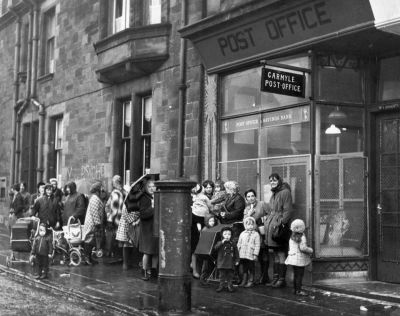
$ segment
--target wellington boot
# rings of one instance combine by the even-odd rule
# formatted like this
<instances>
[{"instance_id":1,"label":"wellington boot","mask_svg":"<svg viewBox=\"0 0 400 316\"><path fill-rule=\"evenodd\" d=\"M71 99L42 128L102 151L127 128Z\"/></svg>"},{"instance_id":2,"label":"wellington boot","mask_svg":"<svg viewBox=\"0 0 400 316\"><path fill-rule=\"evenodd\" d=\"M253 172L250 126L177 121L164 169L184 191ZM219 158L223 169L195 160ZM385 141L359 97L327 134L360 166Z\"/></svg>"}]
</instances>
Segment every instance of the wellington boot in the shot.
<instances>
[{"instance_id":1,"label":"wellington boot","mask_svg":"<svg viewBox=\"0 0 400 316\"><path fill-rule=\"evenodd\" d=\"M247 282L245 286L243 287L248 288L255 286L254 285L254 273L249 273L249 277Z\"/></svg>"},{"instance_id":2,"label":"wellington boot","mask_svg":"<svg viewBox=\"0 0 400 316\"><path fill-rule=\"evenodd\" d=\"M244 287L247 283L248 279L248 274L246 273L244 273L242 277L242 281L241 282L238 286L240 287Z\"/></svg>"},{"instance_id":3,"label":"wellington boot","mask_svg":"<svg viewBox=\"0 0 400 316\"><path fill-rule=\"evenodd\" d=\"M145 281L149 281L151 276L151 271L149 270L144 269L143 272L143 277L141 279Z\"/></svg>"},{"instance_id":4,"label":"wellington boot","mask_svg":"<svg viewBox=\"0 0 400 316\"><path fill-rule=\"evenodd\" d=\"M270 282L265 284L265 285L269 287L273 287L277 282L279 278L279 275L278 274L274 274L273 277L273 278Z\"/></svg>"}]
</instances>

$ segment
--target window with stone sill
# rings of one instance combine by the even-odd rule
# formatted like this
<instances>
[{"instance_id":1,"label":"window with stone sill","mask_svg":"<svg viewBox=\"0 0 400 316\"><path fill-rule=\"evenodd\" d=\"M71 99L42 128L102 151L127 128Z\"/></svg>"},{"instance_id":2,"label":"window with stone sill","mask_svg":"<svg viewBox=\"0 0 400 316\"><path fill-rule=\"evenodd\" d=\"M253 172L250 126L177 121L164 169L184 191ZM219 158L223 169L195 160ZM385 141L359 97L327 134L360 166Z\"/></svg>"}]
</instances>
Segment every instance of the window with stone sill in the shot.
<instances>
[{"instance_id":1,"label":"window with stone sill","mask_svg":"<svg viewBox=\"0 0 400 316\"><path fill-rule=\"evenodd\" d=\"M54 73L55 69L55 58L54 60L55 55L56 33L56 21L55 6L45 12L43 18L43 28L44 32L42 33L41 56L42 56L40 72L40 76L43 76Z\"/></svg>"},{"instance_id":2,"label":"window with stone sill","mask_svg":"<svg viewBox=\"0 0 400 316\"><path fill-rule=\"evenodd\" d=\"M112 16L111 20L112 26L112 34L120 32L130 27L136 26L140 26L156 24L161 23L162 9L161 0L145 0L141 1L133 0L112 0Z\"/></svg>"}]
</instances>

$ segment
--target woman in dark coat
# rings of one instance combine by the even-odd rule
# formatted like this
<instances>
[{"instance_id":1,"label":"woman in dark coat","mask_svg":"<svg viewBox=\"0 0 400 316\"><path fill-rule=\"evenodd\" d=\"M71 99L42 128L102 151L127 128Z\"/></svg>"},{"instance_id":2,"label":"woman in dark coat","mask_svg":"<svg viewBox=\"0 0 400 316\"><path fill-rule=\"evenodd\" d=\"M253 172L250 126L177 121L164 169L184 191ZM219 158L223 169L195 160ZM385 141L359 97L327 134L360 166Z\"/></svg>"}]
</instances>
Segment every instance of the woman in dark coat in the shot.
<instances>
[{"instance_id":1,"label":"woman in dark coat","mask_svg":"<svg viewBox=\"0 0 400 316\"><path fill-rule=\"evenodd\" d=\"M153 236L154 203L154 194L155 188L154 181L146 179L143 179L143 185L144 191L142 195L138 198L138 209L140 221L140 228L141 230L139 240L139 250L143 255L143 265L144 275L143 280L149 280L151 275L155 275L154 271L156 270L158 261L158 238Z\"/></svg>"},{"instance_id":2,"label":"woman in dark coat","mask_svg":"<svg viewBox=\"0 0 400 316\"><path fill-rule=\"evenodd\" d=\"M272 235L274 228L282 223L287 226L290 226L290 222L292 218L293 214L291 191L290 186L282 181L281 177L277 173L272 173L269 178L271 186L272 195L269 202L269 213L266 218L264 223L265 231L265 243L269 249L273 249L273 280L269 285L278 288L285 286L286 266L285 261L288 248L288 241L284 243L278 243L272 239Z\"/></svg>"},{"instance_id":3,"label":"woman in dark coat","mask_svg":"<svg viewBox=\"0 0 400 316\"><path fill-rule=\"evenodd\" d=\"M224 184L227 195L227 197L221 208L220 214L220 218L221 224L231 224L239 222L243 220L245 206L246 206L245 200L239 192L239 186L237 182L233 181L228 181ZM232 238L233 242L237 243L240 233L245 229L241 223L240 225L232 225Z\"/></svg>"}]
</instances>

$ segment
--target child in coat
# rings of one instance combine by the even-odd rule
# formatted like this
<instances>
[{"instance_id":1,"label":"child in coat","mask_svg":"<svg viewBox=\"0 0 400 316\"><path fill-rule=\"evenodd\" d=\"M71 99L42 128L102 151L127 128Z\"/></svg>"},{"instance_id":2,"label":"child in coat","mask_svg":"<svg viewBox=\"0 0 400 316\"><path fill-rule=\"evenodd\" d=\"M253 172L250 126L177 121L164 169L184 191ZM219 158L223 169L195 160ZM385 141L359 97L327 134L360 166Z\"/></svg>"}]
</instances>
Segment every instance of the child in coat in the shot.
<instances>
[{"instance_id":1,"label":"child in coat","mask_svg":"<svg viewBox=\"0 0 400 316\"><path fill-rule=\"evenodd\" d=\"M216 180L215 185L214 192L211 201L211 211L214 215L219 216L219 214L224 203L227 197L227 194L224 186L224 182L221 180Z\"/></svg>"},{"instance_id":2,"label":"child in coat","mask_svg":"<svg viewBox=\"0 0 400 316\"><path fill-rule=\"evenodd\" d=\"M245 230L240 234L237 246L238 248L240 259L241 271L243 271L242 280L239 286L248 288L254 286L255 264L257 261L260 249L261 244L261 240L260 235L257 230L256 220L250 216L244 219L244 224Z\"/></svg>"},{"instance_id":3,"label":"child in coat","mask_svg":"<svg viewBox=\"0 0 400 316\"><path fill-rule=\"evenodd\" d=\"M52 258L53 247L51 238L47 232L47 227L45 223L41 223L39 227L39 234L34 239L31 251L30 262L35 262L37 266L38 275L34 277L37 279L44 279L48 277L49 263L49 259Z\"/></svg>"},{"instance_id":4,"label":"child in coat","mask_svg":"<svg viewBox=\"0 0 400 316\"><path fill-rule=\"evenodd\" d=\"M313 252L313 249L307 246L307 242L306 237L304 233L305 229L305 225L304 221L300 219L297 219L292 222L290 227L292 232L291 237L289 241L289 249L287 258L285 262L286 265L290 265L293 267L294 279L294 295L306 296L308 294L302 290L302 281L304 274L305 267L311 262L310 256Z\"/></svg>"},{"instance_id":5,"label":"child in coat","mask_svg":"<svg viewBox=\"0 0 400 316\"><path fill-rule=\"evenodd\" d=\"M217 251L217 267L219 274L220 282L218 288L215 290L220 293L226 286L229 292L234 292L233 284L232 284L235 268L239 263L239 255L237 247L231 239L232 237L232 229L229 227L222 227L221 232L222 240L216 243L214 250Z\"/></svg>"}]
</instances>

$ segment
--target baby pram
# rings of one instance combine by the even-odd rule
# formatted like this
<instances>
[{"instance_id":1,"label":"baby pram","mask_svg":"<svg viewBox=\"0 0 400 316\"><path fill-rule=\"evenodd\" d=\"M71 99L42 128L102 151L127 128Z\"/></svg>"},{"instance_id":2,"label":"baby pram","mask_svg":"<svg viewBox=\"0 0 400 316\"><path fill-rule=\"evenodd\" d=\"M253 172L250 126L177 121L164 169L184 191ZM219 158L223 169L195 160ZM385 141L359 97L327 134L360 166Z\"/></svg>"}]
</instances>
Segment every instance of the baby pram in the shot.
<instances>
[{"instance_id":1,"label":"baby pram","mask_svg":"<svg viewBox=\"0 0 400 316\"><path fill-rule=\"evenodd\" d=\"M30 217L25 218L20 218L12 225L11 229L10 242L11 252L10 256L6 256L6 263L7 267L11 267L13 263L18 262L22 262L29 263L29 256L31 251L34 238L38 234L40 221L38 218Z\"/></svg>"},{"instance_id":2,"label":"baby pram","mask_svg":"<svg viewBox=\"0 0 400 316\"><path fill-rule=\"evenodd\" d=\"M63 262L70 264L68 265L76 266L80 265L81 262L84 255L84 249L82 246L83 241L82 238L82 227L79 219L74 223L72 223L73 217L68 218L67 226L63 226L63 231L53 231L53 241L54 255L60 255Z\"/></svg>"},{"instance_id":3,"label":"baby pram","mask_svg":"<svg viewBox=\"0 0 400 316\"><path fill-rule=\"evenodd\" d=\"M208 229L201 232L200 238L196 248L195 253L203 262L201 281L207 283L214 281L219 281L217 271L216 265L216 261L217 255L214 250L214 247L217 242L221 240L221 236L220 232L223 227L230 227L239 234L243 229L243 222L237 222L232 224L221 224ZM204 262L207 266L204 270ZM234 239L234 236L231 237Z\"/></svg>"}]
</instances>

